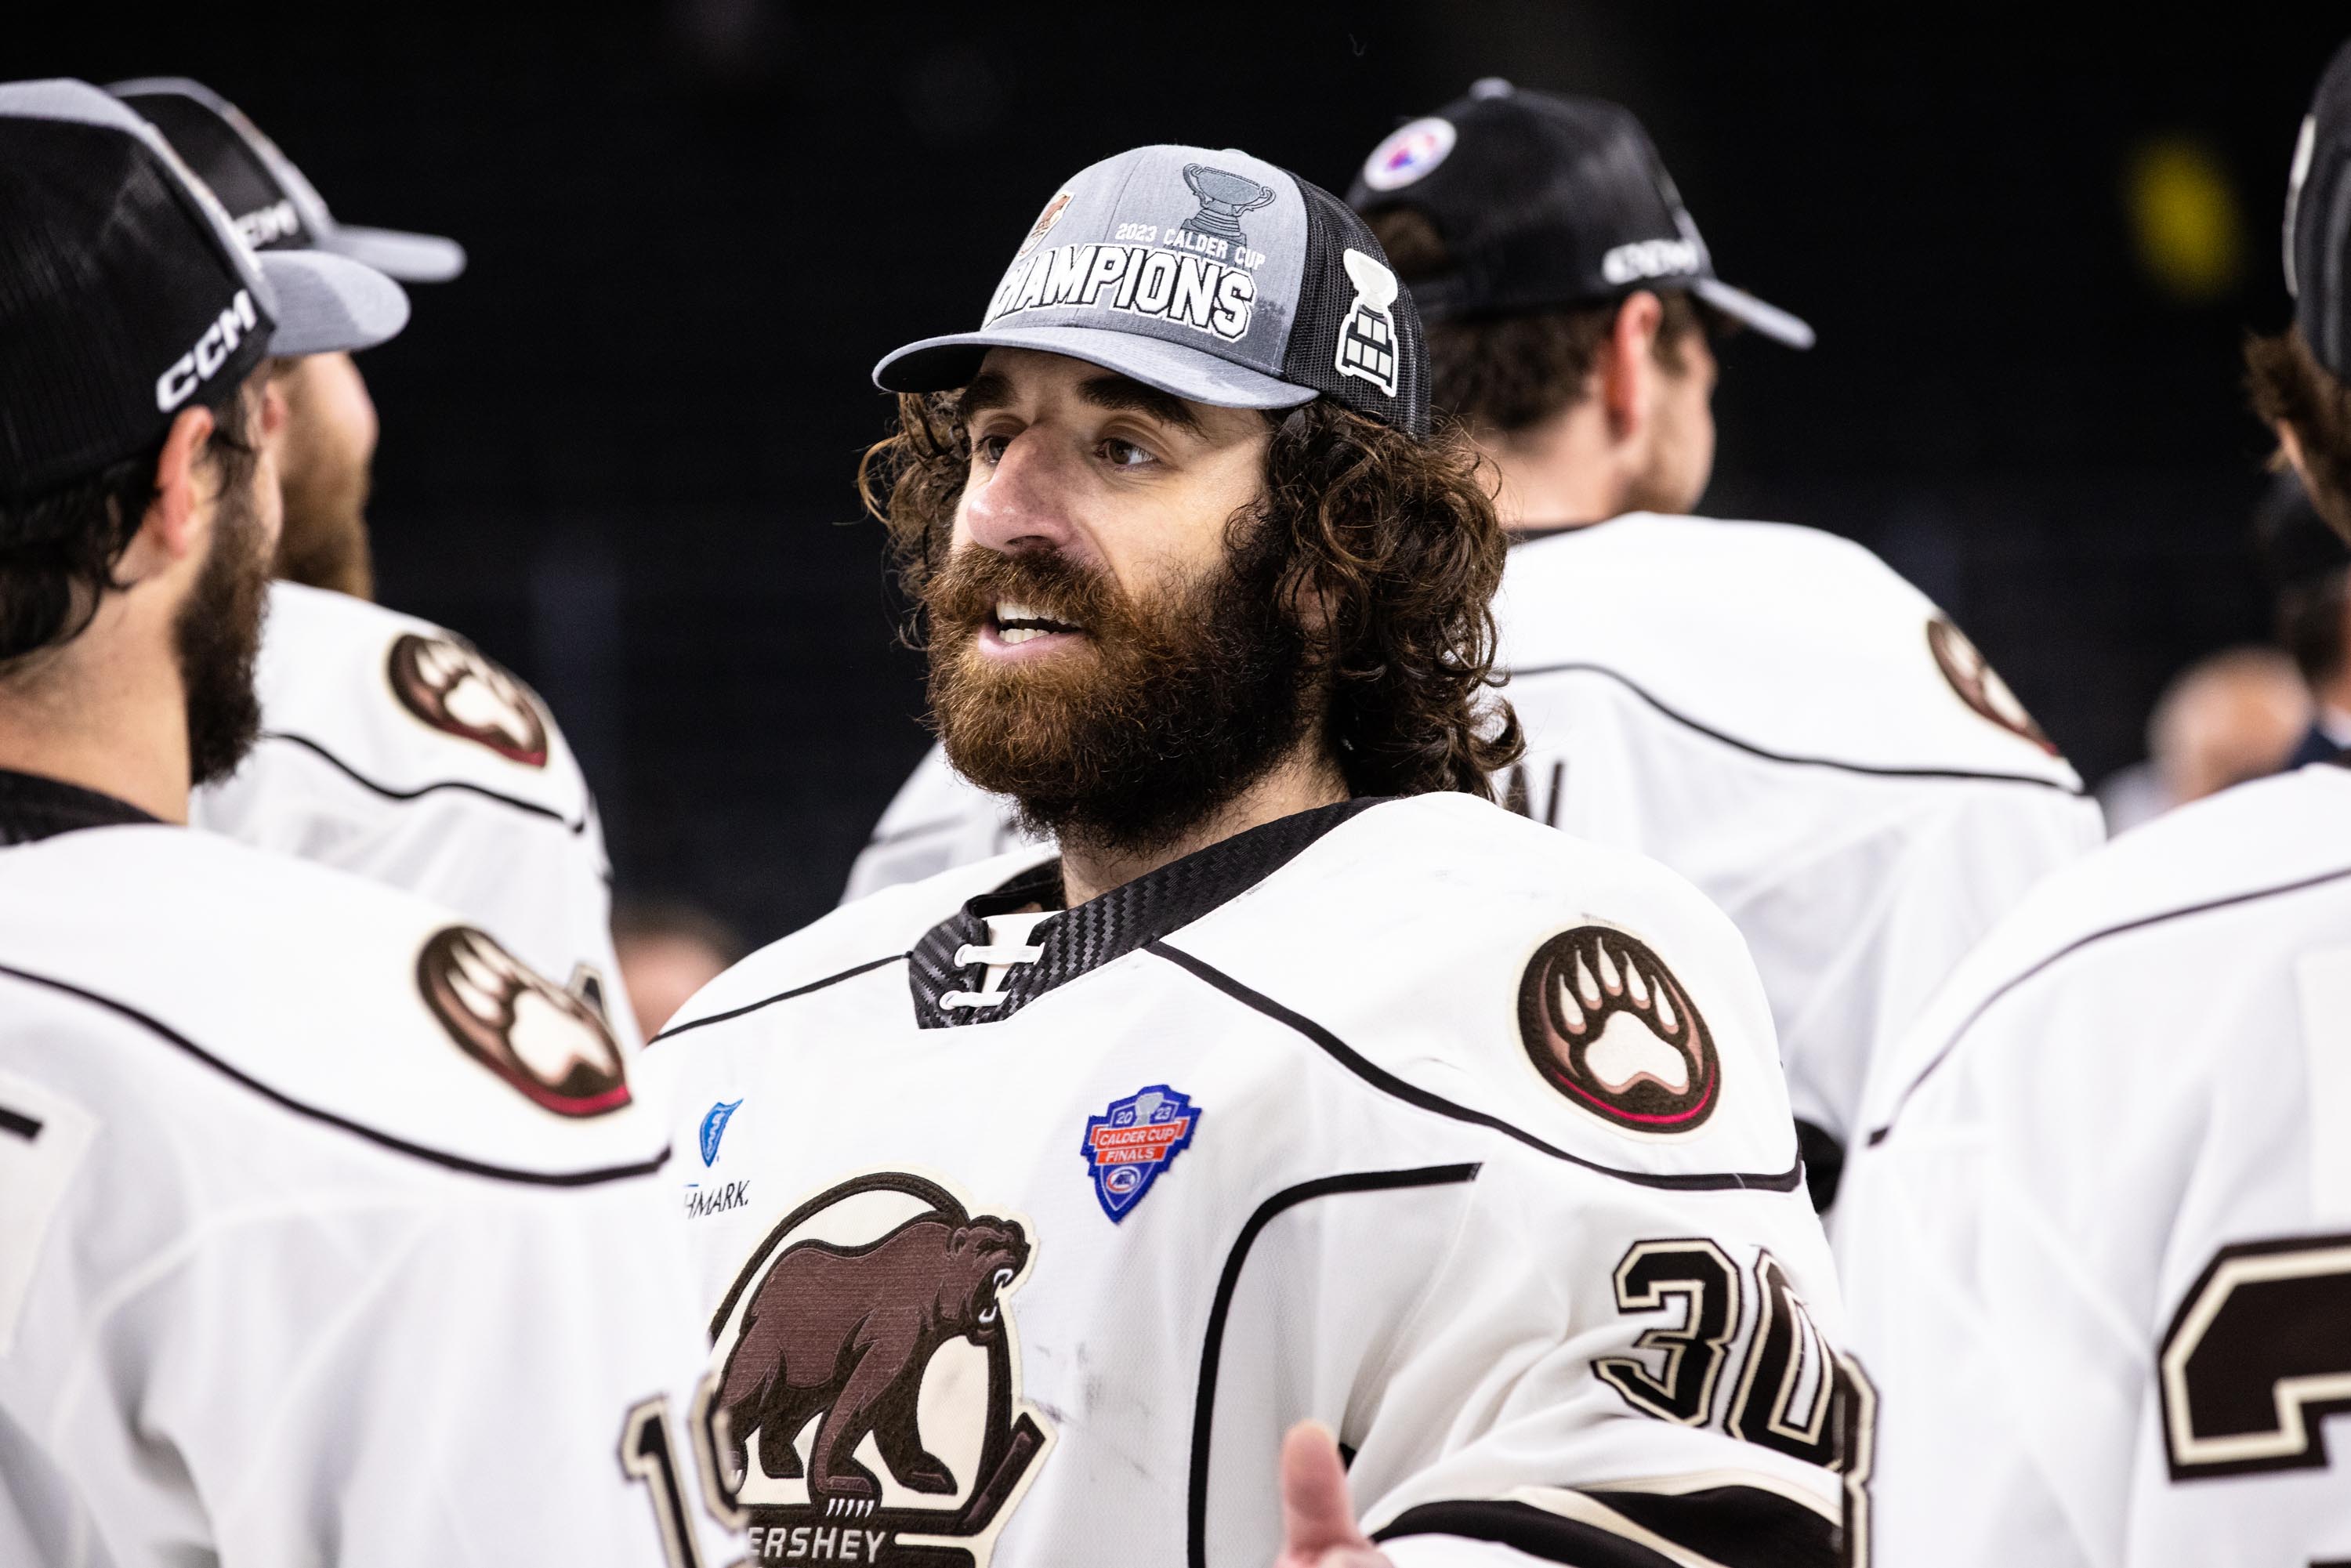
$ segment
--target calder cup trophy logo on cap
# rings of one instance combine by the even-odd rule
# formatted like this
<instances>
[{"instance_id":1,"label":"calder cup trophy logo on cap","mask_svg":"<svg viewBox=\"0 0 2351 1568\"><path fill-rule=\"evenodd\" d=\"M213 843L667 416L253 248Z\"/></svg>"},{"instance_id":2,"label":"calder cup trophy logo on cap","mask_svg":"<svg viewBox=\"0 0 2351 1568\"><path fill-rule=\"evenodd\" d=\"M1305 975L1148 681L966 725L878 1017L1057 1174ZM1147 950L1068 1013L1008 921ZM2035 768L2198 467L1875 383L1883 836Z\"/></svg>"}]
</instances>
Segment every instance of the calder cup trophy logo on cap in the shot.
<instances>
[{"instance_id":1,"label":"calder cup trophy logo on cap","mask_svg":"<svg viewBox=\"0 0 2351 1568\"><path fill-rule=\"evenodd\" d=\"M1247 235L1238 221L1245 214L1269 204L1276 199L1276 191L1247 177L1202 164L1186 164L1183 178L1200 201L1199 210L1181 224L1181 233L1213 236L1229 242L1237 251L1249 249Z\"/></svg>"},{"instance_id":2,"label":"calder cup trophy logo on cap","mask_svg":"<svg viewBox=\"0 0 2351 1568\"><path fill-rule=\"evenodd\" d=\"M1368 382L1387 397L1396 396L1398 339L1393 308L1400 288L1394 272L1374 257L1351 247L1343 252L1343 265L1357 293L1342 325L1334 368L1342 374Z\"/></svg>"}]
</instances>

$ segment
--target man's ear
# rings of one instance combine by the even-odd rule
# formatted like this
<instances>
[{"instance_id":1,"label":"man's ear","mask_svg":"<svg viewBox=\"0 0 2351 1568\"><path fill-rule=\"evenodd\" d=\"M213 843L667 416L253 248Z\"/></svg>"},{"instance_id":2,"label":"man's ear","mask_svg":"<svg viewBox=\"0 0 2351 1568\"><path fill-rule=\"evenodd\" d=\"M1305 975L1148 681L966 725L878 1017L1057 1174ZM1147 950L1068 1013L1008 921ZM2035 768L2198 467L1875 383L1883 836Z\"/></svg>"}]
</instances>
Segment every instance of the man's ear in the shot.
<instances>
[{"instance_id":1,"label":"man's ear","mask_svg":"<svg viewBox=\"0 0 2351 1568\"><path fill-rule=\"evenodd\" d=\"M2279 444L2279 451L2286 465L2291 466L2302 482L2306 493L2310 490L2310 479L2299 435L2290 423L2281 420L2273 423L2272 428Z\"/></svg>"},{"instance_id":2,"label":"man's ear","mask_svg":"<svg viewBox=\"0 0 2351 1568\"><path fill-rule=\"evenodd\" d=\"M213 477L204 460L215 423L211 410L193 406L175 416L159 456L154 478L155 497L122 559L120 569L126 581L134 582L200 549L210 519Z\"/></svg>"},{"instance_id":3,"label":"man's ear","mask_svg":"<svg viewBox=\"0 0 2351 1568\"><path fill-rule=\"evenodd\" d=\"M1602 396L1612 435L1620 442L1638 435L1647 422L1651 378L1656 373L1653 347L1662 321L1662 305L1656 294L1643 289L1625 298L1617 309L1602 357Z\"/></svg>"}]
</instances>

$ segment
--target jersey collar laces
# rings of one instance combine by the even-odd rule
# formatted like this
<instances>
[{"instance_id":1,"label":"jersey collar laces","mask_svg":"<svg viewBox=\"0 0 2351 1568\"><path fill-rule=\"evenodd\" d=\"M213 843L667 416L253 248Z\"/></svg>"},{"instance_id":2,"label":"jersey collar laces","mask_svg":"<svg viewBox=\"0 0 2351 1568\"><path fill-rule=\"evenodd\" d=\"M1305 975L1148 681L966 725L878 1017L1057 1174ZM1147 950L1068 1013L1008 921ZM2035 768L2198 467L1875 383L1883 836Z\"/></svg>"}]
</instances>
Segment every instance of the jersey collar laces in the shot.
<instances>
[{"instance_id":1,"label":"jersey collar laces","mask_svg":"<svg viewBox=\"0 0 2351 1568\"><path fill-rule=\"evenodd\" d=\"M989 941L985 944L966 944L956 948L952 961L958 969L985 965L985 973L979 990L953 990L939 997L939 1007L948 1009L996 1008L1010 998L1002 988L1005 977L1013 966L1034 964L1044 956L1044 946L1028 945L1028 938L1034 927L1058 911L1042 910L985 916Z\"/></svg>"}]
</instances>

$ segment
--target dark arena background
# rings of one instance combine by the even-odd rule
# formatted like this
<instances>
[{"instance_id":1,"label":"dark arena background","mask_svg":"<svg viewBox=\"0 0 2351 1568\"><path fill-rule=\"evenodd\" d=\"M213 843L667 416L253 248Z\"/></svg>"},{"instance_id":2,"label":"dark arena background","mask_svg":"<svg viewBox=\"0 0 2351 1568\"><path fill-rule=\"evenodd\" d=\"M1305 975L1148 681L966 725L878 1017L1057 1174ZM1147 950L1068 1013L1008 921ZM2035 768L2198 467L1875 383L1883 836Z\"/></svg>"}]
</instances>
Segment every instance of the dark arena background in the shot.
<instances>
[{"instance_id":1,"label":"dark arena background","mask_svg":"<svg viewBox=\"0 0 2351 1568\"><path fill-rule=\"evenodd\" d=\"M1811 319L1821 340L1810 355L1734 341L1716 402L1723 438L1708 512L1811 523L1865 541L1946 605L2092 780L2140 757L2148 704L2170 674L2206 651L2268 634L2267 603L2246 543L2267 446L2238 392L2241 334L2286 319L2276 254L2284 168L2316 72L2345 27L2338 6L2007 11L1928 27L1880 9L1514 4L957 7L654 0L632 6L35 7L11 19L8 76L195 75L250 111L348 218L457 235L473 258L459 282L416 287L410 330L361 360L384 422L372 511L381 599L462 630L538 685L564 723L601 799L622 893L696 900L763 941L828 909L872 822L924 746L919 657L895 645L878 526L860 519L852 475L889 413L867 371L898 342L973 324L1002 265L1057 181L1092 160L1147 141L1238 145L1343 192L1358 161L1398 120L1434 110L1482 76L1620 99L1645 119L1728 278Z\"/></svg>"}]
</instances>

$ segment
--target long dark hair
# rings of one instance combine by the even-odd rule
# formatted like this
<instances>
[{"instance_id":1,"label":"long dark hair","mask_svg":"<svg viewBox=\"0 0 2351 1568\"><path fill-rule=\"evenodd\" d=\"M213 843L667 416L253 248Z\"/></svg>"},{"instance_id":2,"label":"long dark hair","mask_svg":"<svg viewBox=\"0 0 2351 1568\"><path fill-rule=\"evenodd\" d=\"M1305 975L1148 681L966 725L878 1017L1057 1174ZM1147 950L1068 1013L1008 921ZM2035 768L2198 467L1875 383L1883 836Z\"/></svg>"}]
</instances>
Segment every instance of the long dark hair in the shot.
<instances>
[{"instance_id":1,"label":"long dark hair","mask_svg":"<svg viewBox=\"0 0 2351 1568\"><path fill-rule=\"evenodd\" d=\"M1236 534L1265 528L1288 549L1280 591L1293 602L1319 601L1327 614L1316 666L1329 681L1326 743L1353 795L1395 795L1452 790L1493 799L1491 777L1524 750L1516 716L1492 689L1497 631L1490 602L1500 581L1507 545L1478 452L1457 428L1443 422L1427 440L1321 401L1267 416L1272 429L1259 498L1232 519ZM954 392L900 395L898 430L865 453L858 485L867 508L888 526L895 565L914 598L943 555L971 460Z\"/></svg>"}]
</instances>

